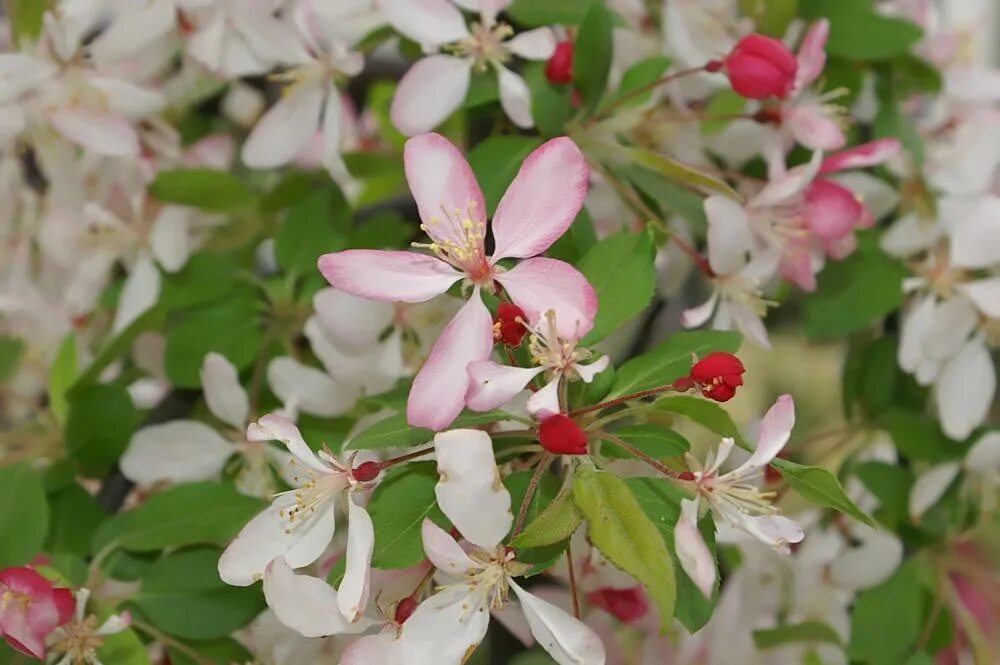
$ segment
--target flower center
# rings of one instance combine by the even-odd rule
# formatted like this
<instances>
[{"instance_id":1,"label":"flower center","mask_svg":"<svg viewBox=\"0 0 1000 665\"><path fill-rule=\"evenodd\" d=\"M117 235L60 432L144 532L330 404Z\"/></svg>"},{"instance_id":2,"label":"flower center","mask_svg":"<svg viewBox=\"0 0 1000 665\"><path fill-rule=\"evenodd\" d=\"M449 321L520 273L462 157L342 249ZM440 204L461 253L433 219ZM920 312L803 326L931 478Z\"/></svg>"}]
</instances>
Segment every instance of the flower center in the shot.
<instances>
[{"instance_id":1,"label":"flower center","mask_svg":"<svg viewBox=\"0 0 1000 665\"><path fill-rule=\"evenodd\" d=\"M556 325L556 315L554 310L548 310L545 314L544 322L540 322L536 328L532 329L529 341L529 352L534 363L558 374L567 374L573 371L573 367L579 362L586 360L591 356L589 349L577 349L577 339L566 340L559 337Z\"/></svg>"},{"instance_id":2,"label":"flower center","mask_svg":"<svg viewBox=\"0 0 1000 665\"><path fill-rule=\"evenodd\" d=\"M338 493L347 488L348 482L343 474L336 473L320 475L311 475L297 490L290 490L295 499L295 504L280 511L279 515L287 520L286 533L290 533L328 505L329 501Z\"/></svg>"},{"instance_id":3,"label":"flower center","mask_svg":"<svg viewBox=\"0 0 1000 665\"><path fill-rule=\"evenodd\" d=\"M104 642L103 638L97 634L97 617L92 615L81 621L74 621L66 624L57 630L60 638L53 647L55 651L64 653L65 657L61 662L73 663L71 665L82 665L96 661L96 654Z\"/></svg>"},{"instance_id":4,"label":"flower center","mask_svg":"<svg viewBox=\"0 0 1000 665\"><path fill-rule=\"evenodd\" d=\"M470 37L454 46L455 54L464 57L471 57L474 61L474 68L481 73L486 71L490 64L499 64L510 60L510 53L502 43L514 34L513 29L508 24L500 23L490 26L479 23L473 23Z\"/></svg>"},{"instance_id":5,"label":"flower center","mask_svg":"<svg viewBox=\"0 0 1000 665\"><path fill-rule=\"evenodd\" d=\"M433 216L420 227L431 237L432 243L412 243L413 247L429 249L439 258L465 273L473 283L485 287L491 284L494 271L485 254L486 223L480 220L476 201L470 201L464 211L458 208L448 210L442 206L440 216Z\"/></svg>"}]
</instances>

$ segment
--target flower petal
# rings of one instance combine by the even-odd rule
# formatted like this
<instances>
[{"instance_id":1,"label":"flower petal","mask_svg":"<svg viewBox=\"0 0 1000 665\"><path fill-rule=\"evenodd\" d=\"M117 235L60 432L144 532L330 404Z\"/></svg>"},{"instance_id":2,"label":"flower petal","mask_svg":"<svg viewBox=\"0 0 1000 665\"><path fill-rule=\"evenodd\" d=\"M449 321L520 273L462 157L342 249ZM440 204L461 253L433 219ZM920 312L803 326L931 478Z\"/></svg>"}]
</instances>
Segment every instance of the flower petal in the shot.
<instances>
[{"instance_id":1,"label":"flower petal","mask_svg":"<svg viewBox=\"0 0 1000 665\"><path fill-rule=\"evenodd\" d=\"M539 421L544 420L551 416L559 413L560 411L558 387L560 382L559 378L554 378L548 382L545 386L531 394L527 402L526 407L527 411Z\"/></svg>"},{"instance_id":2,"label":"flower petal","mask_svg":"<svg viewBox=\"0 0 1000 665\"><path fill-rule=\"evenodd\" d=\"M241 153L242 161L249 167L262 169L279 167L291 161L314 135L319 127L324 95L323 87L312 85L296 89L282 98L259 120L243 145Z\"/></svg>"},{"instance_id":3,"label":"flower petal","mask_svg":"<svg viewBox=\"0 0 1000 665\"><path fill-rule=\"evenodd\" d=\"M759 516L743 515L738 525L748 533L764 543L782 552L787 552L789 543L801 542L804 537L804 532L798 523L781 515L773 515Z\"/></svg>"},{"instance_id":4,"label":"flower petal","mask_svg":"<svg viewBox=\"0 0 1000 665\"><path fill-rule=\"evenodd\" d=\"M351 642L344 650L339 665L381 665L393 662L393 653L398 644L395 632L390 630L372 635L363 636Z\"/></svg>"},{"instance_id":5,"label":"flower petal","mask_svg":"<svg viewBox=\"0 0 1000 665\"><path fill-rule=\"evenodd\" d=\"M1000 277L991 277L957 285L957 289L967 296L983 314L994 319L1000 319Z\"/></svg>"},{"instance_id":6,"label":"flower petal","mask_svg":"<svg viewBox=\"0 0 1000 665\"><path fill-rule=\"evenodd\" d=\"M118 306L112 328L112 333L119 333L127 328L143 314L154 306L158 300L161 288L161 279L160 272L149 255L144 253L138 258L126 280L119 297Z\"/></svg>"},{"instance_id":7,"label":"flower petal","mask_svg":"<svg viewBox=\"0 0 1000 665\"><path fill-rule=\"evenodd\" d=\"M348 536L346 552L346 565L343 579L337 593L337 603L343 616L351 623L355 623L361 619L368 601L371 578L371 562L374 546L374 528L371 518L365 509L355 503L354 498L350 496L347 500L348 508Z\"/></svg>"},{"instance_id":8,"label":"flower petal","mask_svg":"<svg viewBox=\"0 0 1000 665\"><path fill-rule=\"evenodd\" d=\"M952 462L935 466L919 474L910 492L908 507L909 515L917 521L926 511L938 502L952 483L957 477L962 468L960 463Z\"/></svg>"},{"instance_id":9,"label":"flower petal","mask_svg":"<svg viewBox=\"0 0 1000 665\"><path fill-rule=\"evenodd\" d=\"M751 456L739 469L746 473L751 473L765 466L774 459L787 443L795 423L795 408L793 399L791 395L785 394L780 396L763 417L759 430L756 449Z\"/></svg>"},{"instance_id":10,"label":"flower petal","mask_svg":"<svg viewBox=\"0 0 1000 665\"><path fill-rule=\"evenodd\" d=\"M438 570L448 575L458 577L467 575L480 568L480 565L474 562L450 534L446 532L429 519L425 518L423 522L421 531L423 548L428 558Z\"/></svg>"},{"instance_id":11,"label":"flower petal","mask_svg":"<svg viewBox=\"0 0 1000 665\"><path fill-rule=\"evenodd\" d=\"M262 577L268 564L279 556L283 556L290 567L299 568L313 563L325 552L334 535L336 523L333 501L329 501L317 506L312 514L291 524L286 516L289 510L296 505L297 499L292 491L278 496L269 507L252 519L241 531L220 557L218 567L220 578L228 584L236 586L249 586Z\"/></svg>"},{"instance_id":12,"label":"flower petal","mask_svg":"<svg viewBox=\"0 0 1000 665\"><path fill-rule=\"evenodd\" d=\"M407 141L404 148L404 162L406 177L417 206L424 230L436 243L464 247L468 244L466 221L476 226L485 225L486 213L483 195L472 169L465 158L455 145L439 134L430 133L414 137Z\"/></svg>"},{"instance_id":13,"label":"flower petal","mask_svg":"<svg viewBox=\"0 0 1000 665\"><path fill-rule=\"evenodd\" d=\"M573 617L554 605L526 591L512 580L507 580L519 599L526 618L533 634L541 647L562 665L604 665L606 658L604 646L599 636L585 624Z\"/></svg>"},{"instance_id":14,"label":"flower petal","mask_svg":"<svg viewBox=\"0 0 1000 665\"><path fill-rule=\"evenodd\" d=\"M464 662L473 649L483 640L489 626L490 614L485 602L485 595L470 591L466 584L446 588L423 601L402 627L397 648L393 650L393 658L389 665L429 665L456 664Z\"/></svg>"},{"instance_id":15,"label":"flower petal","mask_svg":"<svg viewBox=\"0 0 1000 665\"><path fill-rule=\"evenodd\" d=\"M338 593L324 580L306 575L296 575L283 557L278 557L267 565L263 580L263 592L268 605L281 623L306 637L319 637L353 632L355 628L344 618L338 607Z\"/></svg>"},{"instance_id":16,"label":"flower petal","mask_svg":"<svg viewBox=\"0 0 1000 665\"><path fill-rule=\"evenodd\" d=\"M798 65L794 87L794 91L799 91L814 82L822 72L826 63L826 56L825 47L829 37L829 19L822 18L813 24L803 39L797 54L797 61Z\"/></svg>"},{"instance_id":17,"label":"flower petal","mask_svg":"<svg viewBox=\"0 0 1000 665\"><path fill-rule=\"evenodd\" d=\"M169 205L162 208L154 220L149 239L151 252L163 269L170 273L174 273L180 270L186 262L190 254L188 214L184 208Z\"/></svg>"},{"instance_id":18,"label":"flower petal","mask_svg":"<svg viewBox=\"0 0 1000 665\"><path fill-rule=\"evenodd\" d=\"M477 361L469 364L468 369L470 380L469 388L466 397L466 404L469 409L476 411L487 411L500 407L509 402L528 385L533 378L543 371L543 367L529 368L510 367L490 361Z\"/></svg>"},{"instance_id":19,"label":"flower petal","mask_svg":"<svg viewBox=\"0 0 1000 665\"><path fill-rule=\"evenodd\" d=\"M964 268L984 268L1000 263L1000 226L997 222L1000 217L1000 197L988 195L981 197L968 216L956 222L951 232L951 257L953 266Z\"/></svg>"},{"instance_id":20,"label":"flower petal","mask_svg":"<svg viewBox=\"0 0 1000 665\"><path fill-rule=\"evenodd\" d=\"M442 54L425 57L412 66L399 83L390 110L390 116L394 125L405 135L412 136L430 131L446 120L465 100L470 85L472 60Z\"/></svg>"},{"instance_id":21,"label":"flower petal","mask_svg":"<svg viewBox=\"0 0 1000 665\"><path fill-rule=\"evenodd\" d=\"M467 368L470 362L488 359L493 346L492 319L488 309L484 306L477 290L445 328L435 343L426 361L414 379L407 403L407 417L409 424L438 431L446 428L462 410L469 383Z\"/></svg>"},{"instance_id":22,"label":"flower petal","mask_svg":"<svg viewBox=\"0 0 1000 665\"><path fill-rule=\"evenodd\" d=\"M743 206L727 197L713 196L705 200L704 206L708 222L708 253L709 263L713 271L720 275L730 275L738 273L747 263L747 255L753 247L747 211Z\"/></svg>"},{"instance_id":23,"label":"flower petal","mask_svg":"<svg viewBox=\"0 0 1000 665\"><path fill-rule=\"evenodd\" d=\"M996 390L996 372L988 349L982 339L969 340L952 360L945 365L934 387L934 393L943 431L954 440L965 440L986 418Z\"/></svg>"},{"instance_id":24,"label":"flower petal","mask_svg":"<svg viewBox=\"0 0 1000 665\"><path fill-rule=\"evenodd\" d=\"M535 257L521 262L511 270L498 274L495 278L505 289L514 303L522 309L532 326L541 325L548 310L554 311L557 333L563 339L578 340L592 329L598 305L596 292L583 275L571 265L559 260L543 257Z\"/></svg>"},{"instance_id":25,"label":"flower petal","mask_svg":"<svg viewBox=\"0 0 1000 665\"><path fill-rule=\"evenodd\" d=\"M783 204L800 195L815 178L819 170L822 160L822 153L817 150L813 155L810 162L793 168L784 174L771 180L751 202L751 206L755 208L763 208Z\"/></svg>"},{"instance_id":26,"label":"flower petal","mask_svg":"<svg viewBox=\"0 0 1000 665\"><path fill-rule=\"evenodd\" d=\"M556 38L551 28L544 27L520 33L503 44L509 51L523 58L533 60L548 60L553 54L556 48Z\"/></svg>"},{"instance_id":27,"label":"flower petal","mask_svg":"<svg viewBox=\"0 0 1000 665\"><path fill-rule=\"evenodd\" d=\"M132 157L138 155L139 149L138 137L131 123L121 115L78 110L66 110L49 113L48 121L58 132L71 141L95 153L109 156Z\"/></svg>"},{"instance_id":28,"label":"flower petal","mask_svg":"<svg viewBox=\"0 0 1000 665\"><path fill-rule=\"evenodd\" d=\"M820 173L823 174L850 169L866 168L883 164L901 150L902 144L897 138L887 138L869 142L828 156L823 160Z\"/></svg>"},{"instance_id":29,"label":"flower petal","mask_svg":"<svg viewBox=\"0 0 1000 665\"><path fill-rule=\"evenodd\" d=\"M355 387L334 380L329 374L313 367L302 364L292 358L283 356L272 359L267 368L268 383L272 391L289 409L323 417L333 417L343 415L353 407L359 395Z\"/></svg>"},{"instance_id":30,"label":"flower petal","mask_svg":"<svg viewBox=\"0 0 1000 665\"><path fill-rule=\"evenodd\" d=\"M706 598L711 599L717 576L715 561L698 528L698 500L683 499L681 503L681 513L676 525L674 536L676 555L684 571Z\"/></svg>"},{"instance_id":31,"label":"flower petal","mask_svg":"<svg viewBox=\"0 0 1000 665\"><path fill-rule=\"evenodd\" d=\"M462 13L448 0L377 0L376 4L392 27L405 36L421 44L428 45L440 45L463 40L469 33Z\"/></svg>"},{"instance_id":32,"label":"flower petal","mask_svg":"<svg viewBox=\"0 0 1000 665\"><path fill-rule=\"evenodd\" d=\"M844 147L846 140L844 132L837 120L820 102L813 103L809 102L795 107L785 114L784 123L797 142L809 149L827 151L838 150Z\"/></svg>"},{"instance_id":33,"label":"flower petal","mask_svg":"<svg viewBox=\"0 0 1000 665\"><path fill-rule=\"evenodd\" d=\"M520 75L513 72L502 65L497 65L497 72L501 106L509 118L520 128L528 129L534 126L534 121L531 108L531 93L526 82Z\"/></svg>"},{"instance_id":34,"label":"flower petal","mask_svg":"<svg viewBox=\"0 0 1000 665\"><path fill-rule=\"evenodd\" d=\"M423 302L443 293L461 278L461 274L452 269L447 263L431 256L407 251L347 250L321 256L318 263L319 270L332 286L353 295L373 300L388 302Z\"/></svg>"},{"instance_id":35,"label":"flower petal","mask_svg":"<svg viewBox=\"0 0 1000 665\"><path fill-rule=\"evenodd\" d=\"M245 426L249 413L249 398L239 381L237 370L225 356L215 352L211 352L205 356L200 372L201 381L204 395L209 411L222 421L240 430Z\"/></svg>"},{"instance_id":36,"label":"flower petal","mask_svg":"<svg viewBox=\"0 0 1000 665\"><path fill-rule=\"evenodd\" d=\"M543 144L526 158L516 176L498 204L492 223L495 245L493 261L503 258L527 258L542 253L566 232L581 209L588 191L589 168L583 155L574 142L566 137L558 137Z\"/></svg>"},{"instance_id":37,"label":"flower petal","mask_svg":"<svg viewBox=\"0 0 1000 665\"><path fill-rule=\"evenodd\" d=\"M365 350L375 346L386 329L392 325L396 310L391 304L358 297L334 288L325 288L316 293L313 298L314 309L324 328L339 342L353 349Z\"/></svg>"},{"instance_id":38,"label":"flower petal","mask_svg":"<svg viewBox=\"0 0 1000 665\"><path fill-rule=\"evenodd\" d=\"M323 474L330 473L332 469L322 462L304 440L296 425L283 416L276 413L272 413L262 417L256 422L249 425L247 429L247 441L255 442L279 441L284 444L295 459L311 471Z\"/></svg>"},{"instance_id":39,"label":"flower petal","mask_svg":"<svg viewBox=\"0 0 1000 665\"><path fill-rule=\"evenodd\" d=\"M513 524L510 494L504 486L495 462L490 436L481 430L458 429L436 434L434 441L439 479L435 489L438 505L466 540L488 551L493 551L503 540Z\"/></svg>"},{"instance_id":40,"label":"flower petal","mask_svg":"<svg viewBox=\"0 0 1000 665\"><path fill-rule=\"evenodd\" d=\"M179 420L145 427L135 432L119 462L122 474L136 484L147 487L160 482L183 483L216 478L234 452L233 446L211 427L197 421Z\"/></svg>"}]
</instances>

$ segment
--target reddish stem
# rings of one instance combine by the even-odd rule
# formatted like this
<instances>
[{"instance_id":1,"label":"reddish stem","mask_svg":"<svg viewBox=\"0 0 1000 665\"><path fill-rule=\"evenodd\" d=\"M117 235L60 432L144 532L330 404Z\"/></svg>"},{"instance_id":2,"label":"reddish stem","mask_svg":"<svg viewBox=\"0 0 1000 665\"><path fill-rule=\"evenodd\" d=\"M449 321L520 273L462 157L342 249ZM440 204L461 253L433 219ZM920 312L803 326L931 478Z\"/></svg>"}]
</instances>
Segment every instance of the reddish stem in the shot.
<instances>
[{"instance_id":1,"label":"reddish stem","mask_svg":"<svg viewBox=\"0 0 1000 665\"><path fill-rule=\"evenodd\" d=\"M573 614L574 618L579 620L581 616L581 612L579 602L577 590L577 586L573 560L571 543L567 542L566 554L569 577L570 591L572 600Z\"/></svg>"},{"instance_id":2,"label":"reddish stem","mask_svg":"<svg viewBox=\"0 0 1000 665\"><path fill-rule=\"evenodd\" d=\"M598 410L615 406L631 401L661 394L667 392L672 392L676 390L673 385L666 385L637 392L596 404L580 408L568 413L571 418Z\"/></svg>"}]
</instances>

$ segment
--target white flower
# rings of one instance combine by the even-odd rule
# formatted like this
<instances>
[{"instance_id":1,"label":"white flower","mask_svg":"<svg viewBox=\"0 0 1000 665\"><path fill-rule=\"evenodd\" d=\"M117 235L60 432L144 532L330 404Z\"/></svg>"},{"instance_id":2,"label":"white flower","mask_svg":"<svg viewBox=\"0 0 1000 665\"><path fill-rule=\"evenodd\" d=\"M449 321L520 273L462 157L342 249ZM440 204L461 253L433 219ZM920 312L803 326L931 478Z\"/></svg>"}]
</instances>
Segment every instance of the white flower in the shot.
<instances>
[{"instance_id":1,"label":"white flower","mask_svg":"<svg viewBox=\"0 0 1000 665\"><path fill-rule=\"evenodd\" d=\"M468 553L446 532L429 520L424 521L422 535L425 552L439 572L441 585L435 594L423 601L403 625L398 641L390 646L388 662L392 665L460 665L486 634L491 612L499 610L508 603L511 589L517 597L531 631L542 647L561 665L604 665L605 653L600 638L586 625L519 586L514 579L528 570L529 566L516 561L512 551L502 544L513 522L510 496L500 481L489 436L478 430L453 430L436 435L435 444L441 478L436 489L438 505L472 546Z\"/></svg>"},{"instance_id":2,"label":"white flower","mask_svg":"<svg viewBox=\"0 0 1000 665\"><path fill-rule=\"evenodd\" d=\"M400 82L391 110L392 121L400 131L409 136L430 131L439 125L465 100L473 70L483 72L492 67L498 75L501 105L508 116L519 128L533 127L530 92L524 79L504 65L514 56L535 60L547 60L555 50L556 40L550 28L540 28L515 36L511 27L495 20L511 0L455 0L462 8L479 13L479 21L468 28L461 11L448 0L378 0L378 5L391 25L402 34L421 44L429 55L415 64Z\"/></svg>"},{"instance_id":3,"label":"white flower","mask_svg":"<svg viewBox=\"0 0 1000 665\"><path fill-rule=\"evenodd\" d=\"M909 513L913 519L918 520L932 507L937 503L962 472L966 475L962 488L980 499L984 513L990 513L996 509L1000 487L1000 432L992 431L982 435L969 450L963 461L949 462L933 466L919 474L909 495Z\"/></svg>"},{"instance_id":4,"label":"white flower","mask_svg":"<svg viewBox=\"0 0 1000 665\"><path fill-rule=\"evenodd\" d=\"M54 631L49 639L54 641L53 650L54 654L63 653L62 657L54 661L58 665L103 665L97 656L97 651L103 643L103 637L121 632L127 629L132 621L129 612L110 615L104 622L98 625L96 616L87 616L86 607L91 593L89 589L81 588L76 594L76 602L74 618Z\"/></svg>"}]
</instances>

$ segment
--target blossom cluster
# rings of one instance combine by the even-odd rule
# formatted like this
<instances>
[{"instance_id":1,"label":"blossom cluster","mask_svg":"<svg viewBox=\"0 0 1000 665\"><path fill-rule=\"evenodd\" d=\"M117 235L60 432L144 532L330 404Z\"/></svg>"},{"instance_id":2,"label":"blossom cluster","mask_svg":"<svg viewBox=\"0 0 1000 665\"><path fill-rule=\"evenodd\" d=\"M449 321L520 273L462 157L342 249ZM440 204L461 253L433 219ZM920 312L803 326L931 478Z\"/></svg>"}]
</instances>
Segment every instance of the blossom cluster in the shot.
<instances>
[{"instance_id":1,"label":"blossom cluster","mask_svg":"<svg viewBox=\"0 0 1000 665\"><path fill-rule=\"evenodd\" d=\"M1000 321L1000 75L973 59L977 22L957 26L928 1L750 3L733 0L336 0L20 0L6 5L0 55L0 639L0 663L18 655L60 665L220 663L386 665L555 662L565 665L680 663L991 663L1000 655L1000 580L995 565L1000 466L996 360Z\"/></svg>"}]
</instances>

